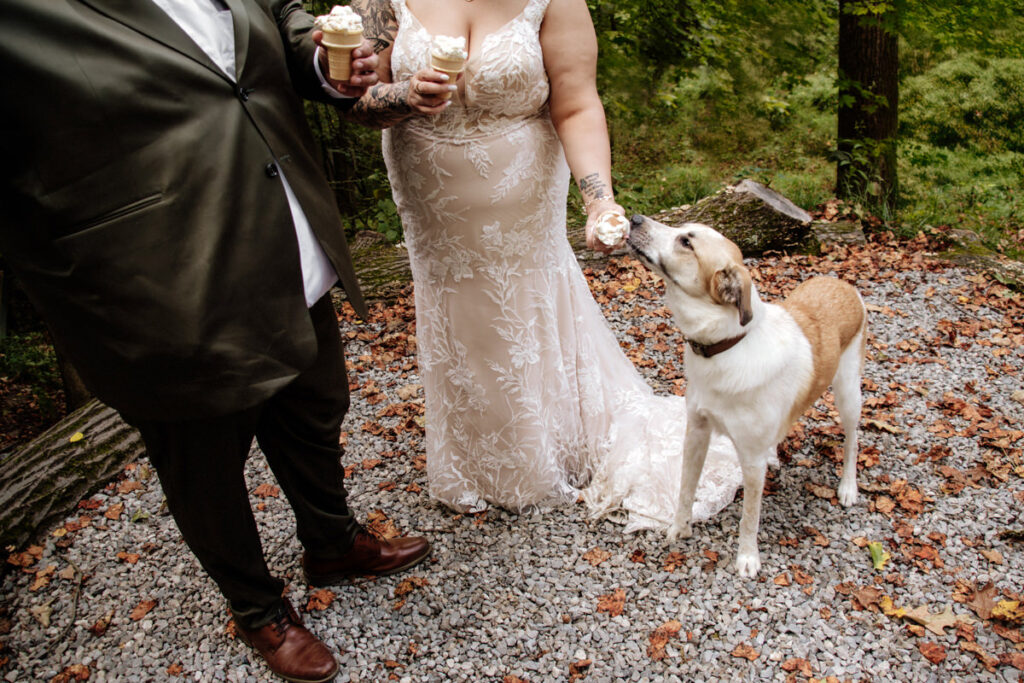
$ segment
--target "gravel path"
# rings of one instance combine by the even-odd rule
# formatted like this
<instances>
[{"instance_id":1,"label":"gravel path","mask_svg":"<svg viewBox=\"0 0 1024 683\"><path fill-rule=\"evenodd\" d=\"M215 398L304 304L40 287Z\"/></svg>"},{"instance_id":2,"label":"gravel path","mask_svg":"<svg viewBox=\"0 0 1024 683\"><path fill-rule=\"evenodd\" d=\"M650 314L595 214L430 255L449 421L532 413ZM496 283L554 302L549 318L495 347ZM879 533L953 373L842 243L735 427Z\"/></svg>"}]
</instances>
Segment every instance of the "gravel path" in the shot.
<instances>
[{"instance_id":1,"label":"gravel path","mask_svg":"<svg viewBox=\"0 0 1024 683\"><path fill-rule=\"evenodd\" d=\"M409 573L316 591L301 580L292 518L260 453L250 459L249 479L272 570L290 580L289 595L313 630L340 654L342 681L648 681L821 679L919 681L1020 680L1024 651L1019 592L1024 591L1022 444L1022 299L991 280L929 259L919 243L841 250L826 258L765 258L753 263L763 298L771 300L814 272L833 272L856 282L871 310L858 505L846 511L833 499L840 444L829 402L819 402L779 449L783 465L770 478L760 535L763 567L757 580L740 580L733 570L739 502L695 529L695 537L669 546L658 533L625 534L613 522L589 520L580 504L542 514L516 515L494 510L471 516L459 516L429 500L423 468L421 410L407 309L380 309L368 327L345 324L354 398L345 426L352 506L378 530L423 533L435 544L433 560ZM180 540L162 502L160 487L143 459L28 551L11 554L0 600L0 681L271 680L268 670L233 634L224 603ZM595 296L650 383L663 393L684 389L679 338L639 264L626 257L587 265ZM880 570L873 568L869 542L890 555ZM899 612L916 610L934 633ZM928 615L949 608L948 626Z\"/></svg>"}]
</instances>

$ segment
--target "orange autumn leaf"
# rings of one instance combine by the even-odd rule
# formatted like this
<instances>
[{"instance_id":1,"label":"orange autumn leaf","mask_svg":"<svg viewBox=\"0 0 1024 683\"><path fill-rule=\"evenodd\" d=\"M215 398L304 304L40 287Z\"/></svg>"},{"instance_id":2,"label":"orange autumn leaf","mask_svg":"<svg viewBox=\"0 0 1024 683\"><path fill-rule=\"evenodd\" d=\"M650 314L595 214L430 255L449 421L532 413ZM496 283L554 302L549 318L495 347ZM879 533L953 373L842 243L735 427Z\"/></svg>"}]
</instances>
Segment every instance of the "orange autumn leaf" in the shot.
<instances>
[{"instance_id":1,"label":"orange autumn leaf","mask_svg":"<svg viewBox=\"0 0 1024 683\"><path fill-rule=\"evenodd\" d=\"M116 503L108 508L104 514L104 517L111 520L115 520L119 519L122 514L124 510L124 503Z\"/></svg>"},{"instance_id":2,"label":"orange autumn leaf","mask_svg":"<svg viewBox=\"0 0 1024 683\"><path fill-rule=\"evenodd\" d=\"M128 564L134 564L138 562L140 558L140 555L136 553L128 553L124 551L121 551L116 554L117 559Z\"/></svg>"},{"instance_id":3,"label":"orange autumn leaf","mask_svg":"<svg viewBox=\"0 0 1024 683\"><path fill-rule=\"evenodd\" d=\"M947 656L947 651L943 645L927 641L921 641L918 645L918 649L927 660L934 664L938 664L945 660Z\"/></svg>"},{"instance_id":4,"label":"orange autumn leaf","mask_svg":"<svg viewBox=\"0 0 1024 683\"><path fill-rule=\"evenodd\" d=\"M394 593L395 597L401 597L410 593L416 588L428 585L429 581L423 577L412 576L401 581L395 588Z\"/></svg>"},{"instance_id":5,"label":"orange autumn leaf","mask_svg":"<svg viewBox=\"0 0 1024 683\"><path fill-rule=\"evenodd\" d=\"M739 658L744 658L753 661L759 657L759 653L746 643L738 644L731 653L732 656Z\"/></svg>"},{"instance_id":6,"label":"orange autumn leaf","mask_svg":"<svg viewBox=\"0 0 1024 683\"><path fill-rule=\"evenodd\" d=\"M611 553L601 548L596 547L583 554L582 558L594 566L598 566L599 565L611 557Z\"/></svg>"},{"instance_id":7,"label":"orange autumn leaf","mask_svg":"<svg viewBox=\"0 0 1024 683\"><path fill-rule=\"evenodd\" d=\"M132 610L129 615L132 620L137 621L141 620L147 614L158 604L158 600L142 600Z\"/></svg>"},{"instance_id":8,"label":"orange autumn leaf","mask_svg":"<svg viewBox=\"0 0 1024 683\"><path fill-rule=\"evenodd\" d=\"M183 668L180 663L176 663L167 667L166 672L169 676L180 676L183 672Z\"/></svg>"},{"instance_id":9,"label":"orange autumn leaf","mask_svg":"<svg viewBox=\"0 0 1024 683\"><path fill-rule=\"evenodd\" d=\"M599 612L606 612L613 617L621 615L623 611L626 597L625 591L620 588L616 588L612 594L607 594L599 596L597 610Z\"/></svg>"},{"instance_id":10,"label":"orange autumn leaf","mask_svg":"<svg viewBox=\"0 0 1024 683\"><path fill-rule=\"evenodd\" d=\"M659 626L649 637L649 644L647 652L648 656L657 661L664 659L667 655L665 648L670 639L677 636L681 629L681 623L676 620L671 620Z\"/></svg>"},{"instance_id":11,"label":"orange autumn leaf","mask_svg":"<svg viewBox=\"0 0 1024 683\"><path fill-rule=\"evenodd\" d=\"M802 658L792 658L782 663L781 667L784 671L791 672L797 672L806 677L811 678L813 674L813 670L809 660Z\"/></svg>"},{"instance_id":12,"label":"orange autumn leaf","mask_svg":"<svg viewBox=\"0 0 1024 683\"><path fill-rule=\"evenodd\" d=\"M258 497L267 498L271 497L275 498L279 496L280 490L277 486L267 483L262 483L253 490L253 495Z\"/></svg>"},{"instance_id":13,"label":"orange autumn leaf","mask_svg":"<svg viewBox=\"0 0 1024 683\"><path fill-rule=\"evenodd\" d=\"M90 670L86 665L80 664L75 664L67 667L51 679L49 683L69 683L72 681L87 681L90 676Z\"/></svg>"},{"instance_id":14,"label":"orange autumn leaf","mask_svg":"<svg viewBox=\"0 0 1024 683\"><path fill-rule=\"evenodd\" d=\"M685 554L678 552L670 552L666 557L662 569L665 571L672 572L683 565L686 558Z\"/></svg>"},{"instance_id":15,"label":"orange autumn leaf","mask_svg":"<svg viewBox=\"0 0 1024 683\"><path fill-rule=\"evenodd\" d=\"M328 589L321 589L311 593L306 606L306 612L317 611L322 611L327 609L333 602L336 596L334 592Z\"/></svg>"}]
</instances>

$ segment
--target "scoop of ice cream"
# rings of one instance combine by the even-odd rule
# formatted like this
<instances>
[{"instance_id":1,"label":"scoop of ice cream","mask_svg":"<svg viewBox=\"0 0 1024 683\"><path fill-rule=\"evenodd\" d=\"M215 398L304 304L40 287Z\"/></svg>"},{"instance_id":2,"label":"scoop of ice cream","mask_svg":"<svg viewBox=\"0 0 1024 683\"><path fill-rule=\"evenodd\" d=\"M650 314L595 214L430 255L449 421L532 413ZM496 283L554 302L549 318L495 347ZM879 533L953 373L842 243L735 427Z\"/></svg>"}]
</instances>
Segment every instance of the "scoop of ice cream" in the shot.
<instances>
[{"instance_id":1,"label":"scoop of ice cream","mask_svg":"<svg viewBox=\"0 0 1024 683\"><path fill-rule=\"evenodd\" d=\"M617 212L609 210L600 214L596 221L594 228L594 233L597 239L605 245L612 246L619 244L626 236L628 232L629 222L623 215Z\"/></svg>"},{"instance_id":2,"label":"scoop of ice cream","mask_svg":"<svg viewBox=\"0 0 1024 683\"><path fill-rule=\"evenodd\" d=\"M431 48L432 55L440 59L456 60L468 58L468 53L466 50L466 39L462 36L451 36L437 35L433 37Z\"/></svg>"},{"instance_id":3,"label":"scoop of ice cream","mask_svg":"<svg viewBox=\"0 0 1024 683\"><path fill-rule=\"evenodd\" d=\"M314 24L315 28L319 29L326 32L339 32L354 33L363 31L363 25L361 17L348 6L341 6L335 5L329 14L316 17Z\"/></svg>"}]
</instances>

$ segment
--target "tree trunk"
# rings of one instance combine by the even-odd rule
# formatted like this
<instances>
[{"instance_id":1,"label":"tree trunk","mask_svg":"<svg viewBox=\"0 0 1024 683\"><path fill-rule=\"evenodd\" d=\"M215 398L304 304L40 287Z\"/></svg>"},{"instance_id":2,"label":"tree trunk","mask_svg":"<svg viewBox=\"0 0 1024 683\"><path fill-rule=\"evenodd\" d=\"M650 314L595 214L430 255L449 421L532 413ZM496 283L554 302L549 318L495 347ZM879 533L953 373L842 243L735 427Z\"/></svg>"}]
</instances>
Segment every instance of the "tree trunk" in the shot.
<instances>
[{"instance_id":1,"label":"tree trunk","mask_svg":"<svg viewBox=\"0 0 1024 683\"><path fill-rule=\"evenodd\" d=\"M144 451L141 439L136 430L128 426L112 408L93 400L46 431L20 450L0 460L0 547L10 545L18 547L30 540L48 525L67 516L82 499L90 495L120 473L125 465L140 456ZM84 436L72 440L79 431Z\"/></svg>"},{"instance_id":2,"label":"tree trunk","mask_svg":"<svg viewBox=\"0 0 1024 683\"><path fill-rule=\"evenodd\" d=\"M55 345L55 353L58 367L61 375L67 412L71 413L85 405L93 396L85 385L78 372L66 356Z\"/></svg>"},{"instance_id":3,"label":"tree trunk","mask_svg":"<svg viewBox=\"0 0 1024 683\"><path fill-rule=\"evenodd\" d=\"M839 78L837 196L843 199L859 201L888 219L894 211L897 197L896 139L898 119L898 13L894 7L876 12L866 0L840 0L838 56Z\"/></svg>"}]
</instances>

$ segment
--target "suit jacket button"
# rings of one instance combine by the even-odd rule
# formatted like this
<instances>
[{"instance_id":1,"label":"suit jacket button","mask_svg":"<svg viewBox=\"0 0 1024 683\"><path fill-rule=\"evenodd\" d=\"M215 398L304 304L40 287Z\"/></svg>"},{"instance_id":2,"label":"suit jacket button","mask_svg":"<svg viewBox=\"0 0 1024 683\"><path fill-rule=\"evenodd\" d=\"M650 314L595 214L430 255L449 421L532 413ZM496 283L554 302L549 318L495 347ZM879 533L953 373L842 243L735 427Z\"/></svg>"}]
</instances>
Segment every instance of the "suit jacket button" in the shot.
<instances>
[{"instance_id":1,"label":"suit jacket button","mask_svg":"<svg viewBox=\"0 0 1024 683\"><path fill-rule=\"evenodd\" d=\"M273 178L277 177L279 173L277 168L274 163L268 163L265 167L265 172L268 178Z\"/></svg>"}]
</instances>

